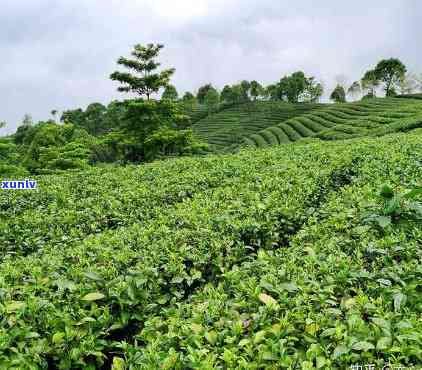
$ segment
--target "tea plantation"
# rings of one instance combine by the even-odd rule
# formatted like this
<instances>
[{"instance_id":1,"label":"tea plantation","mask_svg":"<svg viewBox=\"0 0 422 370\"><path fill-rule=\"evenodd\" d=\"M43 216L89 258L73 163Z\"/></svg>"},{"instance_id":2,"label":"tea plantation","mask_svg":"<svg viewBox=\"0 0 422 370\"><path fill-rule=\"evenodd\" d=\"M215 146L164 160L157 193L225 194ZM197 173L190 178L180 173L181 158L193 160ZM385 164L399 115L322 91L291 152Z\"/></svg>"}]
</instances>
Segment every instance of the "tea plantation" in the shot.
<instances>
[{"instance_id":1,"label":"tea plantation","mask_svg":"<svg viewBox=\"0 0 422 370\"><path fill-rule=\"evenodd\" d=\"M410 130L416 127L422 127L422 104L413 95L411 99L373 99L357 103L339 104L284 121L274 126L269 127L245 138L244 143L251 146L264 147L292 142L306 138L318 138L324 140L332 140L347 139L365 136L379 136L393 132Z\"/></svg>"},{"instance_id":2,"label":"tea plantation","mask_svg":"<svg viewBox=\"0 0 422 370\"><path fill-rule=\"evenodd\" d=\"M236 148L242 143L244 136L253 134L268 127L282 122L290 118L295 117L325 106L321 104L312 104L308 103L292 104L283 102L259 101L244 103L223 109L216 113L207 115L203 118L197 121L193 126L194 132L202 139L210 144L210 149L217 152L226 151ZM197 111L203 111L198 108L191 113L194 122L198 116Z\"/></svg>"},{"instance_id":3,"label":"tea plantation","mask_svg":"<svg viewBox=\"0 0 422 370\"><path fill-rule=\"evenodd\" d=\"M421 228L422 129L371 138L283 145L261 150L243 150L236 154L166 160L140 166L92 169L82 172L37 177L37 191L0 191L0 369L346 369L355 364L374 364L378 369L386 365L420 368L422 361L422 299ZM406 130L418 121L418 105L412 100L392 100L322 108L303 106L309 113L265 132L278 133L277 127L292 141L286 126L305 136L362 135L352 130ZM238 120L238 129L254 115L245 113ZM236 127L221 143L230 144ZM297 112L280 113L280 121ZM268 126L270 118L254 127ZM230 120L230 108L223 113ZM347 123L352 116L354 125Z\"/></svg>"},{"instance_id":4,"label":"tea plantation","mask_svg":"<svg viewBox=\"0 0 422 370\"><path fill-rule=\"evenodd\" d=\"M233 151L242 146L264 147L289 143L308 138L318 138L322 140L332 140L347 139L368 136L380 136L390 133L410 130L417 127L422 127L422 104L420 93L411 95L404 95L400 98L378 99L371 99L358 102L329 105L325 104L292 104L280 102L250 102L226 109L198 120L197 110L205 115L205 111L198 108L190 114L194 119L193 129L199 137L210 144L210 149L215 152L222 152Z\"/></svg>"}]
</instances>

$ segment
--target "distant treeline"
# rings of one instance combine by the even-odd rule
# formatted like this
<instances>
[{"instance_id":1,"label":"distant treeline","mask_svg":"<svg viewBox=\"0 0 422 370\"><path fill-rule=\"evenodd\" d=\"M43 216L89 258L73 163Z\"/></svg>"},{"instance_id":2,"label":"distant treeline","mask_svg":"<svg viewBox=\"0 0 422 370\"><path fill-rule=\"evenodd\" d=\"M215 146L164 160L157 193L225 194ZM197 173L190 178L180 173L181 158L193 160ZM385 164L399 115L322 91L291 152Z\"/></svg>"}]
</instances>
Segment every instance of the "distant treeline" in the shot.
<instances>
[{"instance_id":1,"label":"distant treeline","mask_svg":"<svg viewBox=\"0 0 422 370\"><path fill-rule=\"evenodd\" d=\"M109 78L120 83L119 92L135 94L136 98L112 102L106 106L100 103L92 103L85 109L78 108L64 111L58 118L58 111L53 110L51 119L34 124L27 114L15 134L0 140L0 173L2 177L29 173L33 174L58 172L85 168L90 165L101 163L138 163L165 157L205 153L208 144L198 141L190 128L198 112L203 116L228 106L260 100L281 101L296 103L318 102L324 92L323 84L300 70L284 77L265 87L256 80L227 85L220 91L210 83L200 87L196 93L187 92L180 97L175 86L169 83L175 69L158 70L158 55L163 46L159 44L135 45L130 58L121 57L116 62L130 72L113 72ZM344 80L339 82L329 97L336 102L345 102L348 95L355 99L375 97L377 92L382 88L387 96L422 91L422 78L408 74L405 65L398 59L381 60L373 69L368 70L361 79L348 86ZM162 92L160 99L153 99ZM6 122L0 122L1 128Z\"/></svg>"}]
</instances>

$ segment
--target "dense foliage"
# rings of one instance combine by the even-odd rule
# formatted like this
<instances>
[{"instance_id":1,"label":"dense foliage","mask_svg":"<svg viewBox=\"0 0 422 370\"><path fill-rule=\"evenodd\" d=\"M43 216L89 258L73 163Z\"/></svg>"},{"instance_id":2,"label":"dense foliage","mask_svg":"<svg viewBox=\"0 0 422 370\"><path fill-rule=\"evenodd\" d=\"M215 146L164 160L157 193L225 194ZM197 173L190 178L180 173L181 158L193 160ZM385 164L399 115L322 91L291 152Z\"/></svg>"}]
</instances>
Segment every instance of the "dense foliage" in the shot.
<instances>
[{"instance_id":1,"label":"dense foliage","mask_svg":"<svg viewBox=\"0 0 422 370\"><path fill-rule=\"evenodd\" d=\"M194 102L186 99L182 105L176 102L178 96L176 88L168 83L175 69L159 70L158 55L163 46L151 44L144 46L137 44L131 52L132 60L121 56L117 62L132 72L115 71L110 77L120 83L119 91L139 94L139 98L122 101L114 101L106 106L100 103L92 103L84 110L80 108L63 111L60 120L63 124L58 124L56 120L57 110L50 111L55 120L33 124L32 119L29 115L25 115L24 120L12 137L13 143L2 143L0 161L1 175L7 177L28 171L33 174L48 173L83 169L90 165L104 162L119 164L131 162L145 162L164 157L201 153L206 150L207 145L198 141L190 129L191 120L184 113L187 109L194 110ZM151 99L151 95L158 93L161 89L165 89L161 100ZM218 96L216 101L209 97L208 106L218 106Z\"/></svg>"},{"instance_id":2,"label":"dense foliage","mask_svg":"<svg viewBox=\"0 0 422 370\"><path fill-rule=\"evenodd\" d=\"M388 364L410 366L421 363L420 343L422 339L420 285L422 274L420 259L422 229L416 219L381 227L367 221L368 207L382 212L382 205L369 205L378 199L379 190L386 182L400 194L417 186L422 176L421 130L414 133L333 143L279 146L266 150L250 150L234 155L172 160L135 167L88 170L80 173L37 177L39 188L32 192L0 192L0 367L9 369L44 368L79 369L110 368L114 363L114 369L207 369L318 368L343 369L357 363Z\"/></svg>"},{"instance_id":3,"label":"dense foliage","mask_svg":"<svg viewBox=\"0 0 422 370\"><path fill-rule=\"evenodd\" d=\"M321 83L316 82L315 77L307 77L303 71L299 71L287 76L283 77L278 83L271 85L267 88L268 94L271 100L283 100L292 103L305 102L309 102L313 103L318 102L323 93L323 88Z\"/></svg>"},{"instance_id":4,"label":"dense foliage","mask_svg":"<svg viewBox=\"0 0 422 370\"><path fill-rule=\"evenodd\" d=\"M3 178L11 178L15 176L23 176L27 175L27 171L20 165L20 154L17 147L14 142L12 138L0 138L0 173Z\"/></svg>"},{"instance_id":5,"label":"dense foliage","mask_svg":"<svg viewBox=\"0 0 422 370\"><path fill-rule=\"evenodd\" d=\"M330 95L330 99L337 103L342 103L346 102L346 93L344 87L340 85L337 85ZM354 91L353 89L352 91Z\"/></svg>"},{"instance_id":6,"label":"dense foliage","mask_svg":"<svg viewBox=\"0 0 422 370\"><path fill-rule=\"evenodd\" d=\"M64 123L71 123L86 130L90 134L94 136L99 136L108 132L112 131L112 129L118 127L120 122L123 118L126 110L124 105L117 101L113 101L106 106L100 103L93 103L87 106L85 110L79 108L71 110L67 110L62 113L60 120Z\"/></svg>"}]
</instances>

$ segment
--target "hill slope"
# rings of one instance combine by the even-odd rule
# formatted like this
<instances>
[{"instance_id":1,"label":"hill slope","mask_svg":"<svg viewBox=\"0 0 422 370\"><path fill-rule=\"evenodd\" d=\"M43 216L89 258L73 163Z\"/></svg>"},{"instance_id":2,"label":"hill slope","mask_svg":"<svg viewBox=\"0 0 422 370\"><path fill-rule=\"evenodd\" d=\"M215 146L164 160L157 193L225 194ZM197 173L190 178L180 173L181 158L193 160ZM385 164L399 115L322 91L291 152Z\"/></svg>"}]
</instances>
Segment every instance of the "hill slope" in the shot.
<instances>
[{"instance_id":1,"label":"hill slope","mask_svg":"<svg viewBox=\"0 0 422 370\"><path fill-rule=\"evenodd\" d=\"M323 106L319 104L292 104L280 102L262 102L260 101L241 104L234 107L228 108L199 120L193 127L194 132L201 138L210 144L213 151L223 151L231 147L236 146L241 142L242 137L252 134L262 129L284 121L290 118L312 111Z\"/></svg>"},{"instance_id":2,"label":"hill slope","mask_svg":"<svg viewBox=\"0 0 422 370\"><path fill-rule=\"evenodd\" d=\"M400 193L417 185L422 177L422 130L416 130L411 134L396 134L377 139L365 139L304 145L285 145L263 150L248 150L232 155L177 159L135 167L90 170L86 172L38 178L39 190L31 192L0 191L0 368L15 369L34 368L110 369L111 365L136 369L210 369L315 368L344 369L358 363L371 363L380 368L390 361L392 365L413 366L421 363L420 343L422 336L420 285L422 274L420 259L422 229L416 221L398 222L405 214L389 225L385 217L379 219L385 228L367 220L368 213L382 216L382 207L376 204L368 208L383 183L392 183Z\"/></svg>"},{"instance_id":3,"label":"hill slope","mask_svg":"<svg viewBox=\"0 0 422 370\"><path fill-rule=\"evenodd\" d=\"M330 140L347 139L365 136L378 136L397 131L406 131L422 126L422 102L418 100L396 99L374 99L360 102L329 105L322 109L289 119L244 138L243 142L247 145L259 147L289 143L306 138L318 138L324 140Z\"/></svg>"}]
</instances>

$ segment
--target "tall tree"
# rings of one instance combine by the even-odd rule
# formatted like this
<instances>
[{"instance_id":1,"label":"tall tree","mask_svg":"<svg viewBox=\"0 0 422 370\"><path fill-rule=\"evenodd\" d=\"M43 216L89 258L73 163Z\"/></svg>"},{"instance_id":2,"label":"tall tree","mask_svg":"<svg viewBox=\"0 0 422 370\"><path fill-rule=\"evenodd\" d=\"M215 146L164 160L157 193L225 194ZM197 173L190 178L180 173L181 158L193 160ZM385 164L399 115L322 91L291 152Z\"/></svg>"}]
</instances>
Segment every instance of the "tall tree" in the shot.
<instances>
[{"instance_id":1,"label":"tall tree","mask_svg":"<svg viewBox=\"0 0 422 370\"><path fill-rule=\"evenodd\" d=\"M135 71L138 75L133 75L129 73L114 72L110 78L122 83L118 90L124 92L134 92L142 97L146 96L147 100L139 99L127 100L123 103L124 113L119 125L119 131L111 132L112 142L123 140L124 144L125 159L131 161L142 161L152 159L157 152L151 148L159 142L164 143L166 147L184 145L185 141L181 142L179 133L190 137L188 131L183 132L179 130L186 126L188 118L182 111L182 107L173 101L168 99L155 100L150 98L152 94L159 92L161 88L166 88L169 84L175 69L168 69L160 72L156 71L160 65L156 60L163 45L148 44L148 46L136 45L132 54L133 60L122 57L118 60L118 64Z\"/></svg>"},{"instance_id":2,"label":"tall tree","mask_svg":"<svg viewBox=\"0 0 422 370\"><path fill-rule=\"evenodd\" d=\"M233 90L231 86L227 85L225 85L220 95L220 98L223 103L233 103Z\"/></svg>"},{"instance_id":3,"label":"tall tree","mask_svg":"<svg viewBox=\"0 0 422 370\"><path fill-rule=\"evenodd\" d=\"M250 94L253 99L253 100L257 100L257 98L263 95L263 88L261 84L255 80L252 80L250 84Z\"/></svg>"},{"instance_id":4,"label":"tall tree","mask_svg":"<svg viewBox=\"0 0 422 370\"><path fill-rule=\"evenodd\" d=\"M31 115L27 113L26 113L23 118L21 125L22 126L32 126L33 124L33 120Z\"/></svg>"},{"instance_id":5,"label":"tall tree","mask_svg":"<svg viewBox=\"0 0 422 370\"><path fill-rule=\"evenodd\" d=\"M306 89L306 79L305 75L302 71L294 72L291 76L287 76L281 79L280 83L280 87L282 92L282 95L286 96L287 100L292 103L297 103L300 97Z\"/></svg>"},{"instance_id":6,"label":"tall tree","mask_svg":"<svg viewBox=\"0 0 422 370\"><path fill-rule=\"evenodd\" d=\"M120 65L134 72L134 74L127 72L122 72L116 71L109 76L112 80L120 82L122 86L118 87L118 91L123 92L133 92L141 96L146 96L148 101L152 94L159 92L160 89L167 86L175 70L173 69L168 69L158 72L157 70L160 65L156 60L160 51L164 46L160 44L149 44L145 46L137 44L131 54L132 59L120 57L117 62Z\"/></svg>"},{"instance_id":7,"label":"tall tree","mask_svg":"<svg viewBox=\"0 0 422 370\"><path fill-rule=\"evenodd\" d=\"M110 129L106 126L106 120L107 108L103 104L99 103L92 103L86 108L84 115L84 128L91 134L95 136L101 135Z\"/></svg>"},{"instance_id":8,"label":"tall tree","mask_svg":"<svg viewBox=\"0 0 422 370\"><path fill-rule=\"evenodd\" d=\"M185 102L190 102L194 100L195 100L195 96L190 92L185 92L185 93L182 98L182 101Z\"/></svg>"},{"instance_id":9,"label":"tall tree","mask_svg":"<svg viewBox=\"0 0 422 370\"><path fill-rule=\"evenodd\" d=\"M361 80L362 89L366 91L367 91L367 97L375 97L376 95L376 88L379 86L380 82L375 70L368 70L364 75L362 79Z\"/></svg>"},{"instance_id":10,"label":"tall tree","mask_svg":"<svg viewBox=\"0 0 422 370\"><path fill-rule=\"evenodd\" d=\"M338 84L332 92L330 96L330 99L337 103L341 103L346 102L346 94L343 86L342 86Z\"/></svg>"},{"instance_id":11,"label":"tall tree","mask_svg":"<svg viewBox=\"0 0 422 370\"><path fill-rule=\"evenodd\" d=\"M317 101L323 92L323 88L322 84L317 82L314 77L307 77L303 71L297 71L291 75L283 77L276 86L276 89L271 92L278 100L286 100L291 103L297 103L300 101L313 102Z\"/></svg>"},{"instance_id":12,"label":"tall tree","mask_svg":"<svg viewBox=\"0 0 422 370\"><path fill-rule=\"evenodd\" d=\"M212 88L210 89L209 89L205 97L204 102L210 112L215 111L218 106L220 97L218 92L216 89Z\"/></svg>"},{"instance_id":13,"label":"tall tree","mask_svg":"<svg viewBox=\"0 0 422 370\"><path fill-rule=\"evenodd\" d=\"M0 128L2 128L6 126L6 122L4 121L0 121Z\"/></svg>"},{"instance_id":14,"label":"tall tree","mask_svg":"<svg viewBox=\"0 0 422 370\"><path fill-rule=\"evenodd\" d=\"M359 81L354 81L350 86L347 91L347 93L351 95L353 99L360 96L361 92L361 85Z\"/></svg>"},{"instance_id":15,"label":"tall tree","mask_svg":"<svg viewBox=\"0 0 422 370\"><path fill-rule=\"evenodd\" d=\"M398 83L404 79L407 70L404 64L398 59L394 58L382 60L377 64L374 71L376 76L378 80L384 83L384 89L386 93L386 96L391 96L395 95L395 90Z\"/></svg>"},{"instance_id":16,"label":"tall tree","mask_svg":"<svg viewBox=\"0 0 422 370\"><path fill-rule=\"evenodd\" d=\"M16 144L26 144L26 139L31 136L31 134L34 132L33 127L33 122L32 118L30 114L25 114L21 124L18 127L14 136L14 140Z\"/></svg>"},{"instance_id":17,"label":"tall tree","mask_svg":"<svg viewBox=\"0 0 422 370\"><path fill-rule=\"evenodd\" d=\"M61 117L60 116L60 121L64 123L70 123L74 124L78 126L83 126L84 124L84 113L82 109L81 108L77 108L77 109L63 111Z\"/></svg>"},{"instance_id":18,"label":"tall tree","mask_svg":"<svg viewBox=\"0 0 422 370\"><path fill-rule=\"evenodd\" d=\"M282 100L282 95L280 95L280 91L279 84L271 84L264 88L264 94L267 98L268 99L274 101L278 100Z\"/></svg>"},{"instance_id":19,"label":"tall tree","mask_svg":"<svg viewBox=\"0 0 422 370\"><path fill-rule=\"evenodd\" d=\"M312 103L318 103L320 99L323 94L324 90L322 83L315 81L317 80L313 77L308 77L306 80L306 88L304 94L304 101Z\"/></svg>"},{"instance_id":20,"label":"tall tree","mask_svg":"<svg viewBox=\"0 0 422 370\"><path fill-rule=\"evenodd\" d=\"M205 98L205 97L210 89L214 89L212 85L213 84L208 83L208 84L201 86L198 90L197 95L197 99L200 104L204 104Z\"/></svg>"},{"instance_id":21,"label":"tall tree","mask_svg":"<svg viewBox=\"0 0 422 370\"><path fill-rule=\"evenodd\" d=\"M240 83L242 98L242 102L246 102L250 100L249 95L250 90L251 86L250 82L245 80L244 80Z\"/></svg>"},{"instance_id":22,"label":"tall tree","mask_svg":"<svg viewBox=\"0 0 422 370\"><path fill-rule=\"evenodd\" d=\"M170 85L167 85L163 93L161 98L173 101L176 101L178 98L178 93L176 88L174 85L168 84Z\"/></svg>"},{"instance_id":23,"label":"tall tree","mask_svg":"<svg viewBox=\"0 0 422 370\"><path fill-rule=\"evenodd\" d=\"M187 92L183 95L182 100L183 106L191 110L192 110L196 107L197 103L197 100L195 96L190 92Z\"/></svg>"}]
</instances>

